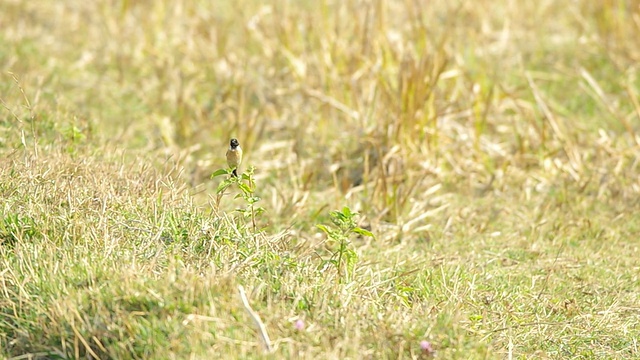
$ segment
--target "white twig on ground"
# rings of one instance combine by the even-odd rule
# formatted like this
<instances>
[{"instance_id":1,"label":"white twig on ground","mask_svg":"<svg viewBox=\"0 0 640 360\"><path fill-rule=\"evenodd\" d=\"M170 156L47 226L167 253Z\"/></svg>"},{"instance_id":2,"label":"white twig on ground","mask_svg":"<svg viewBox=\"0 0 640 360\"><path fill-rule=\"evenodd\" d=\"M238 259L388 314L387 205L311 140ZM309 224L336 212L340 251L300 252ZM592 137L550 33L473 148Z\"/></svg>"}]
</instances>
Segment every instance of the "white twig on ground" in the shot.
<instances>
[{"instance_id":1,"label":"white twig on ground","mask_svg":"<svg viewBox=\"0 0 640 360\"><path fill-rule=\"evenodd\" d=\"M259 316L251 307L247 298L246 294L242 285L239 285L238 288L240 297L242 301L244 307L253 320L260 333L266 352L271 352L272 350L270 339L267 333L266 328L264 324L261 320Z\"/></svg>"}]
</instances>

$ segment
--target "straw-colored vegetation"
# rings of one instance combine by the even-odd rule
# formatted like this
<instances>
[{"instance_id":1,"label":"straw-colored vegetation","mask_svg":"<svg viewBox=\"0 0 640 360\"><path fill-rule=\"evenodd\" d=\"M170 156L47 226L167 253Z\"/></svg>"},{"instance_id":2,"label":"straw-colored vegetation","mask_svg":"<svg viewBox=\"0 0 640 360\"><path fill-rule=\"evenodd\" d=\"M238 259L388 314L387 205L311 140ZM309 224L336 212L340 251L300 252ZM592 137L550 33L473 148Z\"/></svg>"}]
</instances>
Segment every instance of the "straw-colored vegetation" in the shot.
<instances>
[{"instance_id":1,"label":"straw-colored vegetation","mask_svg":"<svg viewBox=\"0 0 640 360\"><path fill-rule=\"evenodd\" d=\"M640 219L640 135L640 5L637 0L517 1L376 1L132 1L7 1L0 2L0 195L0 358L30 359L345 358L357 359L438 358L446 359L515 358L627 359L640 357ZM225 168L224 154L230 137L237 137L245 151L243 184L212 173Z\"/></svg>"}]
</instances>

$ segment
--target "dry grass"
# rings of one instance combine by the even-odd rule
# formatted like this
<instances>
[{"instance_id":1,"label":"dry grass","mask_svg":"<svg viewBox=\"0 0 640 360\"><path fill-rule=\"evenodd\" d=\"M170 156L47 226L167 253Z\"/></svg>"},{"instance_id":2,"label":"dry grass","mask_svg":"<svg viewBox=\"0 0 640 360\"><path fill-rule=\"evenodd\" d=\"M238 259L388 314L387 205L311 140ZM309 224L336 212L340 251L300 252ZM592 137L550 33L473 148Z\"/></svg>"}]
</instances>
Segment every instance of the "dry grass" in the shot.
<instances>
[{"instance_id":1,"label":"dry grass","mask_svg":"<svg viewBox=\"0 0 640 360\"><path fill-rule=\"evenodd\" d=\"M0 3L0 100L0 150L3 154L0 170L0 357L13 358L428 358L419 341L431 341L439 359L532 358L626 359L640 356L639 220L634 216L639 204L640 41L640 3L623 0L558 2L429 1L219 2L158 1L34 2L14 0ZM234 209L248 206L233 190L215 194L221 178L208 177L225 163L223 157L230 136L239 138L247 156L244 164L256 166L256 193L264 210L256 224ZM315 224L330 224L329 211L346 206L359 213L358 223L377 237L348 237L348 250L357 255L343 272L332 256L339 244L323 236ZM266 354L259 333L238 295L239 284L247 290L247 299L271 338L272 354Z\"/></svg>"}]
</instances>

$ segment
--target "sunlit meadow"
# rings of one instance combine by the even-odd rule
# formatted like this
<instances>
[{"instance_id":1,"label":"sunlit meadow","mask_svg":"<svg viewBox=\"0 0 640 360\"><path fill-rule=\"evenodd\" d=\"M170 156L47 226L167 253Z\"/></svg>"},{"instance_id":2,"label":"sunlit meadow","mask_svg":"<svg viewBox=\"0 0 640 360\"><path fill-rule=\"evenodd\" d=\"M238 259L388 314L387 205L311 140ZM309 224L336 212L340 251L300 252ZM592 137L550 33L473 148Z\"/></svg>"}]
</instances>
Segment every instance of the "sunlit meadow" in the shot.
<instances>
[{"instance_id":1,"label":"sunlit meadow","mask_svg":"<svg viewBox=\"0 0 640 360\"><path fill-rule=\"evenodd\" d=\"M209 359L213 358L388 359L640 359L640 219L636 213L640 205L640 3L636 0L517 1L513 0L184 1L157 0L42 1L0 0L0 359ZM245 154L240 179L228 177L224 155L231 136L239 139Z\"/></svg>"}]
</instances>

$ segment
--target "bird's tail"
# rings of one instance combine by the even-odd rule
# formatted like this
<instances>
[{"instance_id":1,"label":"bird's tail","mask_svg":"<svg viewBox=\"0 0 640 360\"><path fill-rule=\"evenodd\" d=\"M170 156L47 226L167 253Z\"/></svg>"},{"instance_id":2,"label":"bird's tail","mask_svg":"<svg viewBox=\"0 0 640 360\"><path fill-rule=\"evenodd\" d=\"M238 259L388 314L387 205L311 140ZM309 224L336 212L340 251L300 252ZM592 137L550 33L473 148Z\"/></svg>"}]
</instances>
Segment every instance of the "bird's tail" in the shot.
<instances>
[{"instance_id":1,"label":"bird's tail","mask_svg":"<svg viewBox=\"0 0 640 360\"><path fill-rule=\"evenodd\" d=\"M237 168L234 168L232 172L232 176L237 177L238 177L237 172Z\"/></svg>"}]
</instances>

